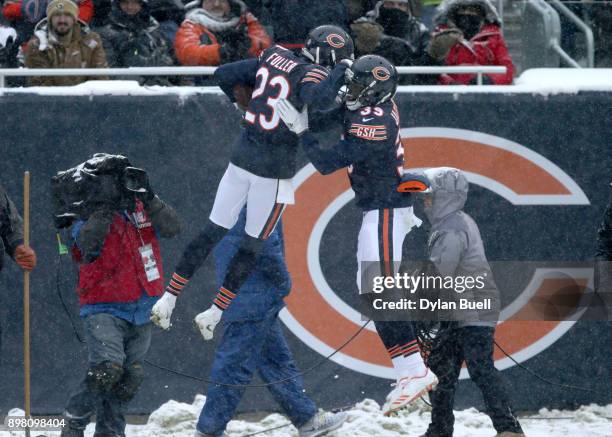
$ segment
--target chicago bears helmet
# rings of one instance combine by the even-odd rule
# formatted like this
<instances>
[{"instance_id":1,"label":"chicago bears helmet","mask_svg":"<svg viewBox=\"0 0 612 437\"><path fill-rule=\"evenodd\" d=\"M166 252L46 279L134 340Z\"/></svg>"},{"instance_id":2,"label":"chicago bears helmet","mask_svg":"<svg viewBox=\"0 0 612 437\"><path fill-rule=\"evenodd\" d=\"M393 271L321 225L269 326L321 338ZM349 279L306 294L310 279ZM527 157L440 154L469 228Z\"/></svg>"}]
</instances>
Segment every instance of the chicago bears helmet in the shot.
<instances>
[{"instance_id":1,"label":"chicago bears helmet","mask_svg":"<svg viewBox=\"0 0 612 437\"><path fill-rule=\"evenodd\" d=\"M311 30L306 41L305 46L302 50L302 55L308 59L313 63L328 67L332 67L337 63L344 59L354 60L354 44L352 38L342 28L332 25L322 25Z\"/></svg>"},{"instance_id":2,"label":"chicago bears helmet","mask_svg":"<svg viewBox=\"0 0 612 437\"><path fill-rule=\"evenodd\" d=\"M395 95L398 83L398 74L393 64L381 56L375 55L366 55L357 59L346 72L346 95L344 96L346 107L350 110L355 110L363 106L368 106L377 105L389 100Z\"/></svg>"}]
</instances>

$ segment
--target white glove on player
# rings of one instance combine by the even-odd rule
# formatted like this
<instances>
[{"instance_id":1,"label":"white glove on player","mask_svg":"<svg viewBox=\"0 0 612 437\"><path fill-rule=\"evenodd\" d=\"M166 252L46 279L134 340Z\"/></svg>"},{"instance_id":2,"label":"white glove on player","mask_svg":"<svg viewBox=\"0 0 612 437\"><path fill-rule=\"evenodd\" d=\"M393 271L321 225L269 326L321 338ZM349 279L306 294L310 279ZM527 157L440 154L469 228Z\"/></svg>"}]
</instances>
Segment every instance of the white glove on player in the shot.
<instances>
[{"instance_id":1,"label":"white glove on player","mask_svg":"<svg viewBox=\"0 0 612 437\"><path fill-rule=\"evenodd\" d=\"M201 333L205 341L206 340L211 340L213 336L214 329L221 319L223 311L216 306L217 305L212 305L209 309L199 314L195 317L194 321Z\"/></svg>"},{"instance_id":2,"label":"white glove on player","mask_svg":"<svg viewBox=\"0 0 612 437\"><path fill-rule=\"evenodd\" d=\"M308 130L308 119L307 106L300 113L287 99L279 99L275 105L275 109L279 114L284 123L290 130L298 135L300 135Z\"/></svg>"},{"instance_id":3,"label":"white glove on player","mask_svg":"<svg viewBox=\"0 0 612 437\"><path fill-rule=\"evenodd\" d=\"M165 292L161 298L156 302L151 311L151 315L150 319L154 324L163 329L168 330L170 327L170 321L171 315L176 303L177 297L171 293Z\"/></svg>"}]
</instances>

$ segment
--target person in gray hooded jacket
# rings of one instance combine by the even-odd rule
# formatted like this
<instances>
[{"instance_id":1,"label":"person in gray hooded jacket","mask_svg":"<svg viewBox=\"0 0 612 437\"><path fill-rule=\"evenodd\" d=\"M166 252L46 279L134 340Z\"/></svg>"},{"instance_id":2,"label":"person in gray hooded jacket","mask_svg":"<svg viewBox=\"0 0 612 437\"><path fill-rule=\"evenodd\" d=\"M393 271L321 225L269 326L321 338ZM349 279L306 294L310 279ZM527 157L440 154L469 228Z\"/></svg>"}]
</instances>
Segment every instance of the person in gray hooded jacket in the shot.
<instances>
[{"instance_id":1,"label":"person in gray hooded jacket","mask_svg":"<svg viewBox=\"0 0 612 437\"><path fill-rule=\"evenodd\" d=\"M435 345L428 358L428 365L439 378L438 389L429 393L432 406L432 420L424 437L452 437L454 423L453 402L462 362L466 362L469 374L482 393L487 413L500 437L513 437L524 436L522 429L511 409L508 395L493 362L493 340L499 305L498 291L488 263L479 229L475 221L462 210L466 202L469 184L464 174L459 169L443 167L424 171L430 183L430 192L424 195L424 212L431 225L430 236L428 242L428 258L435 270L435 274L445 277L484 277L483 287L468 294L464 291L461 296L476 300L491 298L491 310L456 315L454 321L444 322L445 334Z\"/></svg>"}]
</instances>

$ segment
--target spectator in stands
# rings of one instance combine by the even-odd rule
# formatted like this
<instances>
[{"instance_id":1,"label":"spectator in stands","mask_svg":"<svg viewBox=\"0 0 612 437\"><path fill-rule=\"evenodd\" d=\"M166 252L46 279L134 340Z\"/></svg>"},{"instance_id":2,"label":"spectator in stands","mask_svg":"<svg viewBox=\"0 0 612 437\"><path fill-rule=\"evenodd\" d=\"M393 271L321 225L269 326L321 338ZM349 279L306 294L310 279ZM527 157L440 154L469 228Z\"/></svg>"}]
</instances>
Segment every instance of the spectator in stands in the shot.
<instances>
[{"instance_id":1,"label":"spectator in stands","mask_svg":"<svg viewBox=\"0 0 612 437\"><path fill-rule=\"evenodd\" d=\"M320 25L330 24L339 26L348 31L348 14L345 0L269 0L268 5L273 29L275 42L287 48L294 49L302 48L310 30Z\"/></svg>"},{"instance_id":2,"label":"spectator in stands","mask_svg":"<svg viewBox=\"0 0 612 437\"><path fill-rule=\"evenodd\" d=\"M43 20L36 26L34 35L28 43L25 56L25 65L29 68L107 68L107 62L100 36L91 30L86 24L78 21L78 6L70 0L52 0L47 7L47 18ZM28 81L28 85L65 86L79 84L90 79L85 76L75 76L57 77L48 76L44 77L31 77ZM104 77L97 76L97 80Z\"/></svg>"},{"instance_id":3,"label":"spectator in stands","mask_svg":"<svg viewBox=\"0 0 612 437\"><path fill-rule=\"evenodd\" d=\"M32 36L36 24L45 18L45 10L48 3L47 0L7 0L4 4L2 11L4 17L16 30L19 36L18 45L27 42ZM93 0L76 0L75 2L78 6L78 19L88 24L93 17L94 11L94 5Z\"/></svg>"},{"instance_id":4,"label":"spectator in stands","mask_svg":"<svg viewBox=\"0 0 612 437\"><path fill-rule=\"evenodd\" d=\"M175 53L180 63L184 65L195 65L214 66L256 56L271 44L270 38L255 16L250 13L243 2L239 0L200 0L189 4L196 7L188 10L186 18L177 32L175 43Z\"/></svg>"},{"instance_id":5,"label":"spectator in stands","mask_svg":"<svg viewBox=\"0 0 612 437\"><path fill-rule=\"evenodd\" d=\"M17 55L19 46L17 41L18 37L16 30L14 28L0 24L0 68L17 68Z\"/></svg>"},{"instance_id":6,"label":"spectator in stands","mask_svg":"<svg viewBox=\"0 0 612 437\"><path fill-rule=\"evenodd\" d=\"M185 7L181 0L147 0L149 13L159 24L160 30L166 39L173 46L176 33L185 16ZM109 19L113 5L113 0L93 0L95 5L95 14L90 24L94 28L101 28L105 26L109 23Z\"/></svg>"},{"instance_id":7,"label":"spectator in stands","mask_svg":"<svg viewBox=\"0 0 612 437\"><path fill-rule=\"evenodd\" d=\"M429 44L428 51L432 57L450 66L467 65L487 65L506 66L508 71L504 74L491 74L483 76L483 83L501 85L512 84L514 67L500 28L501 20L496 10L489 0L444 0L435 19L436 27ZM476 74L440 75L439 84L477 84Z\"/></svg>"},{"instance_id":8,"label":"spectator in stands","mask_svg":"<svg viewBox=\"0 0 612 437\"><path fill-rule=\"evenodd\" d=\"M402 66L410 66L436 64L435 60L430 57L425 50L428 44L429 36L427 29L413 14L408 0L383 0L377 2L373 9L350 25L355 43L356 51L356 57L368 54L375 54L386 58L395 65ZM401 83L424 83L435 80L434 76L404 76Z\"/></svg>"},{"instance_id":9,"label":"spectator in stands","mask_svg":"<svg viewBox=\"0 0 612 437\"><path fill-rule=\"evenodd\" d=\"M604 0L595 0L591 6L591 21L595 42L595 66L598 67L608 68L612 67L612 2Z\"/></svg>"},{"instance_id":10,"label":"spectator in stands","mask_svg":"<svg viewBox=\"0 0 612 437\"><path fill-rule=\"evenodd\" d=\"M109 19L109 23L98 31L102 40L108 63L110 67L139 67L170 66L174 64L170 51L169 42L165 40L158 23L150 14L148 0L113 0L112 10ZM169 84L168 79L149 76L141 79L141 82L149 84Z\"/></svg>"}]
</instances>

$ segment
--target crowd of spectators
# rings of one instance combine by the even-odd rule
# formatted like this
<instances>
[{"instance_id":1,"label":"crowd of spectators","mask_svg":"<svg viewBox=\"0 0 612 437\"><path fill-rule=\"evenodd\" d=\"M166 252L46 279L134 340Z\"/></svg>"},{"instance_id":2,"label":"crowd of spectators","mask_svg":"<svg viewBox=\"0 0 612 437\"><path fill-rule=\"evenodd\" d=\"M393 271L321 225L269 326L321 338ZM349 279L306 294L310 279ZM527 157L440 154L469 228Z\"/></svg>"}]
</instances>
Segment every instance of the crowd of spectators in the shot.
<instances>
[{"instance_id":1,"label":"crowd of spectators","mask_svg":"<svg viewBox=\"0 0 612 437\"><path fill-rule=\"evenodd\" d=\"M508 67L505 75L488 75L483 82L490 84L512 84L514 68L501 31L501 20L491 0L174 0L4 0L0 22L0 68L13 68L21 66L47 68L111 67L190 66L212 66L256 56L273 43L292 49L300 49L309 30L321 24L336 24L348 30L354 38L357 56L374 53L385 57L396 65L412 66L433 65L502 65ZM592 24L596 37L598 66L606 66L612 56L609 42L612 20L612 3L592 0ZM453 75L449 76L405 76L402 83L474 84L475 75ZM65 85L83 82L87 77L55 78L28 79L28 84ZM141 78L140 82L147 84L178 83L164 78Z\"/></svg>"}]
</instances>

